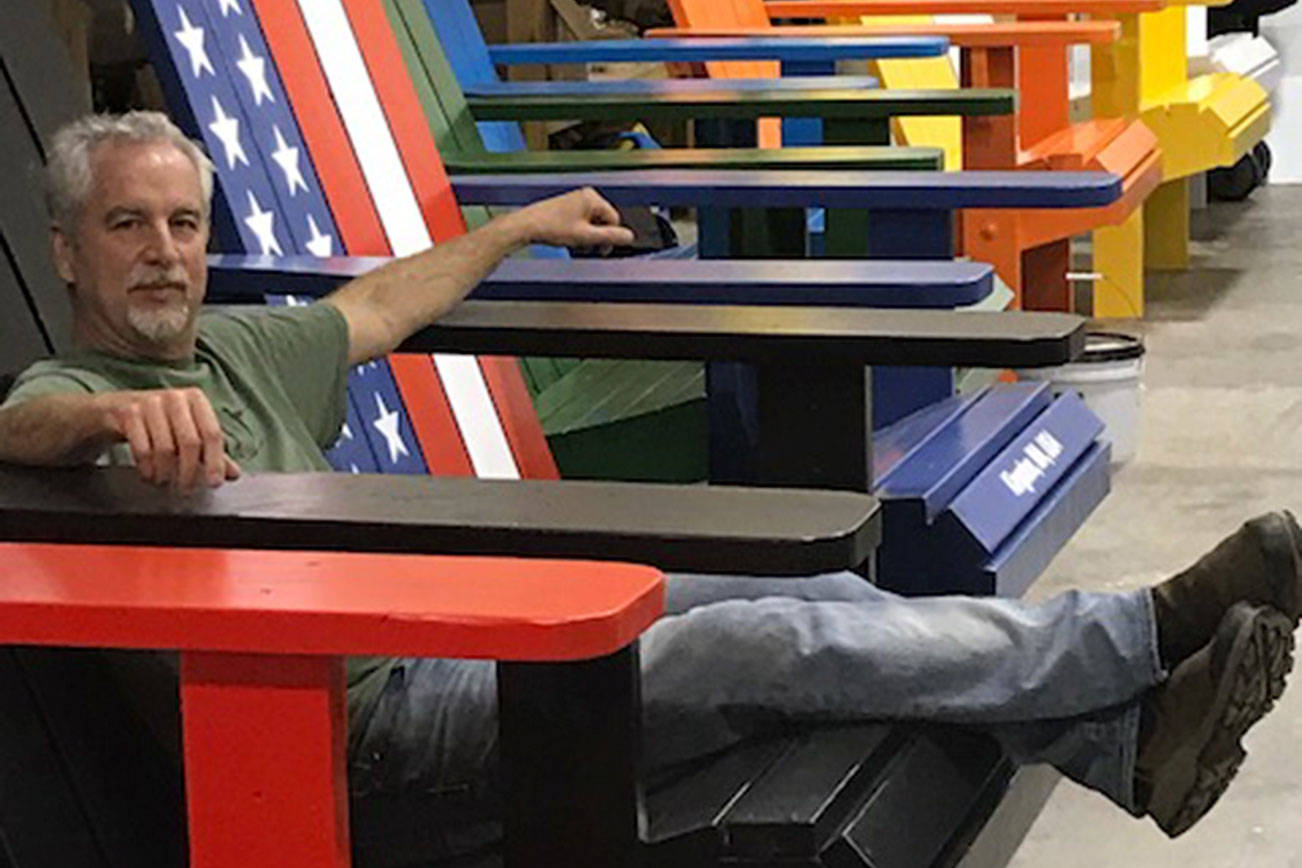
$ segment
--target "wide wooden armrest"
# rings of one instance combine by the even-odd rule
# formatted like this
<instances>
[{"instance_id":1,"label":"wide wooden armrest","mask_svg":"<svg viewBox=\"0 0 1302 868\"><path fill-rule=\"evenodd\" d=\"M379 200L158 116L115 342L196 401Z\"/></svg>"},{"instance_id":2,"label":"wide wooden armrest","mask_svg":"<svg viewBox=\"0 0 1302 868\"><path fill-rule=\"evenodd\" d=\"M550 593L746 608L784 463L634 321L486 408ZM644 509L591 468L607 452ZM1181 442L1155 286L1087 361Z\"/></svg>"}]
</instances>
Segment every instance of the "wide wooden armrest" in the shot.
<instances>
[{"instance_id":1,"label":"wide wooden armrest","mask_svg":"<svg viewBox=\"0 0 1302 868\"><path fill-rule=\"evenodd\" d=\"M988 23L959 23L937 22L915 23L873 23L846 25L785 25L765 27L687 28L660 28L649 30L645 36L653 38L809 38L843 38L876 34L902 36L911 35L933 35L946 37L952 46L964 48L1039 47L1065 46L1075 44L1107 44L1120 37L1120 23L1113 21L1000 21Z\"/></svg>"},{"instance_id":2,"label":"wide wooden armrest","mask_svg":"<svg viewBox=\"0 0 1302 868\"><path fill-rule=\"evenodd\" d=\"M1075 13L1088 13L1100 15L1158 11L1170 4L1164 0L771 0L763 5L770 18L838 18L868 15L927 14L970 14L1063 15Z\"/></svg>"},{"instance_id":3,"label":"wide wooden armrest","mask_svg":"<svg viewBox=\"0 0 1302 868\"><path fill-rule=\"evenodd\" d=\"M943 152L940 148L858 145L770 148L662 148L658 149L480 152L472 153L442 152L444 166L453 174L527 174L534 173L625 171L659 169L818 170L911 170L938 171L943 168Z\"/></svg>"},{"instance_id":4,"label":"wide wooden armrest","mask_svg":"<svg viewBox=\"0 0 1302 868\"><path fill-rule=\"evenodd\" d=\"M805 575L856 567L869 558L881 537L877 502L871 495L845 492L563 481L505 481L417 476L330 474L255 474L213 490L186 498L148 486L129 468L52 470L0 465L0 540L247 549L309 549L343 551L624 560L680 571L775 575ZM349 653L382 653L353 647Z\"/></svg>"},{"instance_id":5,"label":"wide wooden armrest","mask_svg":"<svg viewBox=\"0 0 1302 868\"><path fill-rule=\"evenodd\" d=\"M473 97L496 97L554 95L571 96L622 95L630 99L643 97L718 91L719 83L711 79L605 79L594 81L498 81L471 84L463 87L465 95ZM793 76L784 78L754 79L728 79L728 86L742 92L798 92L810 90L826 90L830 83L826 76ZM880 87L880 82L872 76L840 76L834 81L837 87L865 90ZM682 31L682 36L696 36L693 31ZM810 27L811 34L820 28Z\"/></svg>"},{"instance_id":6,"label":"wide wooden armrest","mask_svg":"<svg viewBox=\"0 0 1302 868\"><path fill-rule=\"evenodd\" d=\"M738 60L811 61L859 60L940 56L948 49L947 40L932 36L789 40L714 39L710 40L599 40L561 43L507 44L489 46L492 63L503 65L615 62L699 62Z\"/></svg>"},{"instance_id":7,"label":"wide wooden armrest","mask_svg":"<svg viewBox=\"0 0 1302 868\"><path fill-rule=\"evenodd\" d=\"M610 654L630 644L662 613L663 577L655 568L632 564L313 551L274 551L0 542L0 643L260 654L421 656L543 661L576 660Z\"/></svg>"},{"instance_id":8,"label":"wide wooden armrest","mask_svg":"<svg viewBox=\"0 0 1302 868\"><path fill-rule=\"evenodd\" d=\"M482 175L453 177L452 184L459 202L464 204L523 205L582 186L592 186L616 205L639 205L747 207L812 207L907 210L911 211L971 208L1081 208L1108 206L1123 194L1122 178L1107 172L1024 172L1020 171L900 172L728 171L649 170L625 172L570 173L553 175Z\"/></svg>"},{"instance_id":9,"label":"wide wooden armrest","mask_svg":"<svg viewBox=\"0 0 1302 868\"><path fill-rule=\"evenodd\" d=\"M1065 364L1082 352L1086 320L1070 314L1018 312L1001 313L830 308L691 305L601 304L497 301L465 303L433 325L415 334L401 346L404 351L726 361L813 366L917 365L926 366L1031 367Z\"/></svg>"},{"instance_id":10,"label":"wide wooden armrest","mask_svg":"<svg viewBox=\"0 0 1302 868\"><path fill-rule=\"evenodd\" d=\"M787 260L765 261L727 260L638 260L507 260L477 287L470 297L479 300L527 300L671 303L869 307L955 307L976 303L993 290L993 269L988 264L956 261L900 260ZM382 257L241 256L215 255L209 257L208 300L218 303L263 303L267 291L316 298L390 260Z\"/></svg>"},{"instance_id":11,"label":"wide wooden armrest","mask_svg":"<svg viewBox=\"0 0 1302 868\"><path fill-rule=\"evenodd\" d=\"M757 119L767 117L810 117L857 120L901 116L986 116L1012 114L1016 107L1016 92L1010 89L863 90L837 87L835 78L829 78L827 90L785 91L739 90L730 88L727 80L714 80L715 89L644 97L632 101L621 95L598 94L577 96L542 94L534 96L466 97L471 112L478 121L507 120L608 120L622 115L631 119L697 120L721 118L736 119Z\"/></svg>"}]
</instances>

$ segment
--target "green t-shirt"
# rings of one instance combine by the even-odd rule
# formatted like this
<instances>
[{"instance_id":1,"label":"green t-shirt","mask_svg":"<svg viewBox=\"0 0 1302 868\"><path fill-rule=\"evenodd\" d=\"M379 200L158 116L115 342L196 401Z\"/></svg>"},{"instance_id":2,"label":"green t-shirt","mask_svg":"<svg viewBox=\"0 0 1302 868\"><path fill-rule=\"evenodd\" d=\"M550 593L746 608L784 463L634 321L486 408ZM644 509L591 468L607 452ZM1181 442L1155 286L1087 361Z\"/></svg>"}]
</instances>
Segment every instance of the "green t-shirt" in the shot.
<instances>
[{"instance_id":1,"label":"green t-shirt","mask_svg":"<svg viewBox=\"0 0 1302 868\"><path fill-rule=\"evenodd\" d=\"M322 452L336 441L345 417L347 376L348 330L344 316L329 303L304 306L209 312L200 315L194 360L167 362L126 359L92 351L78 351L59 358L37 362L19 376L3 406L9 406L43 395L195 387L202 390L212 405L224 433L227 453L247 472L304 472L332 470ZM350 716L371 708L389 674L392 662L384 658L351 658L348 662ZM109 464L132 464L128 445L118 443L105 455Z\"/></svg>"}]
</instances>

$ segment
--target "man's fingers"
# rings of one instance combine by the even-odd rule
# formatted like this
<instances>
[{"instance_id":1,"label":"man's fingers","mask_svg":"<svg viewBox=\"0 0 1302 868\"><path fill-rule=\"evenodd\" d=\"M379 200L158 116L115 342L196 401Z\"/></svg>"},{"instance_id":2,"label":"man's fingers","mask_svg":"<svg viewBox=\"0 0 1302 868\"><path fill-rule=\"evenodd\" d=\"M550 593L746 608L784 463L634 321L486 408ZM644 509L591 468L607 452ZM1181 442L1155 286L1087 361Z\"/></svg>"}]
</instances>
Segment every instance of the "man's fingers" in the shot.
<instances>
[{"instance_id":1,"label":"man's fingers","mask_svg":"<svg viewBox=\"0 0 1302 868\"><path fill-rule=\"evenodd\" d=\"M238 464L228 456L224 456L224 476L227 481L232 481L237 479L241 476L242 471Z\"/></svg>"},{"instance_id":2,"label":"man's fingers","mask_svg":"<svg viewBox=\"0 0 1302 868\"><path fill-rule=\"evenodd\" d=\"M161 397L155 394L144 399L139 403L149 437L153 469L151 481L158 485L169 485L175 477L176 447Z\"/></svg>"},{"instance_id":3,"label":"man's fingers","mask_svg":"<svg viewBox=\"0 0 1302 868\"><path fill-rule=\"evenodd\" d=\"M128 443L138 472L142 479L147 482L153 482L154 465L149 436L142 411L138 405L132 405L119 412L118 416L123 435Z\"/></svg>"},{"instance_id":4,"label":"man's fingers","mask_svg":"<svg viewBox=\"0 0 1302 868\"><path fill-rule=\"evenodd\" d=\"M613 246L627 246L632 245L635 240L635 233L627 227L615 225L615 226L601 227L598 231L602 237L601 243Z\"/></svg>"},{"instance_id":5,"label":"man's fingers","mask_svg":"<svg viewBox=\"0 0 1302 868\"><path fill-rule=\"evenodd\" d=\"M594 190L586 187L583 192L588 206L589 219L593 224L608 226L619 226L621 218L617 209L608 201Z\"/></svg>"},{"instance_id":6,"label":"man's fingers","mask_svg":"<svg viewBox=\"0 0 1302 868\"><path fill-rule=\"evenodd\" d=\"M202 465L205 481L211 487L217 486L226 478L227 460L224 449L224 438L217 417L205 395L196 390L191 397L191 410L202 445Z\"/></svg>"},{"instance_id":7,"label":"man's fingers","mask_svg":"<svg viewBox=\"0 0 1302 868\"><path fill-rule=\"evenodd\" d=\"M193 397L187 391L166 393L165 408L176 450L175 474L173 480L174 487L185 492L193 491L202 468L201 461L203 444L193 414Z\"/></svg>"}]
</instances>

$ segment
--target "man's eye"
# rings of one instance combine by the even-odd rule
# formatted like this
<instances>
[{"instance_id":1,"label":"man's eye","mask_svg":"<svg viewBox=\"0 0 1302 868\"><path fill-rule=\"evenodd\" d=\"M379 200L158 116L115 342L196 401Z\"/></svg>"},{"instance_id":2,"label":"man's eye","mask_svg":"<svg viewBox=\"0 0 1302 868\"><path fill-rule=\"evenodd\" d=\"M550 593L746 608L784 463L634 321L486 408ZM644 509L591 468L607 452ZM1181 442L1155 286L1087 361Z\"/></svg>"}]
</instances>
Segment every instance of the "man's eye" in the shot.
<instances>
[{"instance_id":1,"label":"man's eye","mask_svg":"<svg viewBox=\"0 0 1302 868\"><path fill-rule=\"evenodd\" d=\"M140 225L140 220L136 218L125 218L114 221L110 224L110 228L114 230L125 230L134 228Z\"/></svg>"}]
</instances>

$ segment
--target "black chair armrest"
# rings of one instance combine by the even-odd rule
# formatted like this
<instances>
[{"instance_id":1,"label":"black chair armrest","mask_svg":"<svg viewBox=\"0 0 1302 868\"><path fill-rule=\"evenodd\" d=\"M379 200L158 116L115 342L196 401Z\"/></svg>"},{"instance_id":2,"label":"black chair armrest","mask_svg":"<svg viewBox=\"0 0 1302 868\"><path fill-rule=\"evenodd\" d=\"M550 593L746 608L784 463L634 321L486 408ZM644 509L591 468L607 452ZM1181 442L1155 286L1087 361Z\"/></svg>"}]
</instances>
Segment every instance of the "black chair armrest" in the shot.
<instances>
[{"instance_id":1,"label":"black chair armrest","mask_svg":"<svg viewBox=\"0 0 1302 868\"><path fill-rule=\"evenodd\" d=\"M307 549L630 560L672 570L743 574L804 575L856 567L868 559L880 538L878 502L868 494L774 489L551 481L495 481L459 478L333 474L254 474L216 490L183 497L147 485L129 468L49 470L0 465L0 540L241 548Z\"/></svg>"},{"instance_id":2,"label":"black chair armrest","mask_svg":"<svg viewBox=\"0 0 1302 868\"><path fill-rule=\"evenodd\" d=\"M760 364L791 363L807 366L880 365L1031 367L1065 364L1084 350L1085 319L1071 314L1019 312L1000 313L867 309L645 304L606 305L560 302L494 302L468 302L403 343L402 351L486 353L525 355L575 355L588 357L738 361Z\"/></svg>"}]
</instances>

